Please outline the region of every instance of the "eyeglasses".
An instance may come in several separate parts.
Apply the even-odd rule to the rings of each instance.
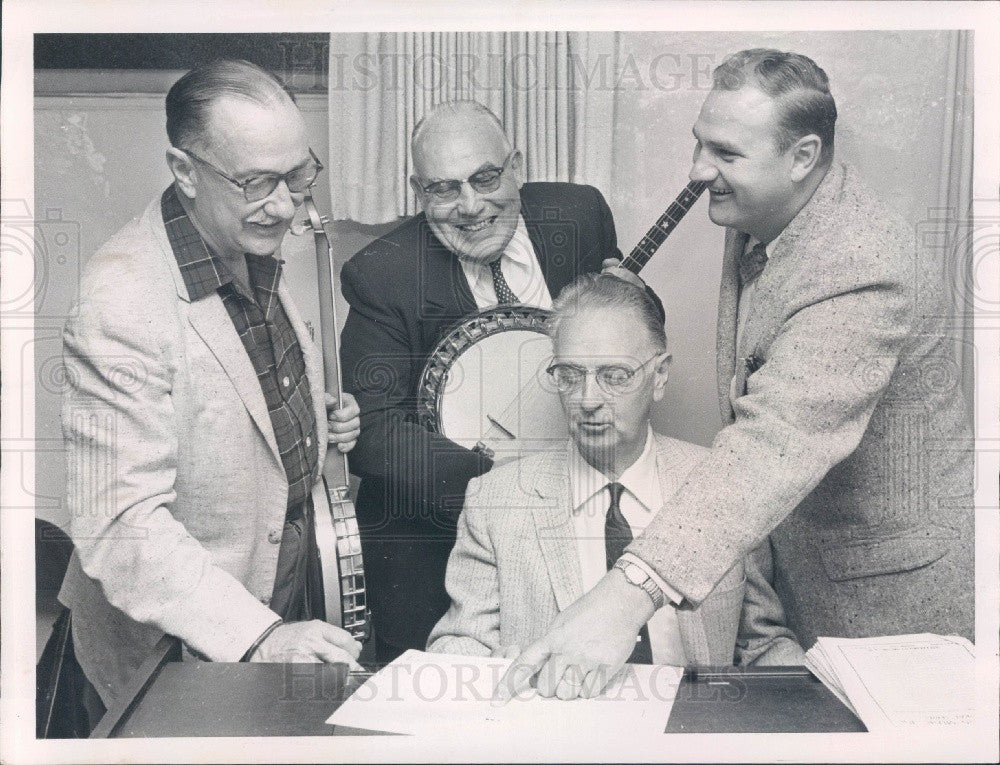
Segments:
[[[304,193],[313,186],[318,175],[323,169],[322,163],[310,147],[309,152],[312,161],[285,174],[280,175],[271,173],[256,175],[241,181],[230,176],[210,162],[200,157],[187,149],[183,149],[191,158],[203,164],[220,176],[242,190],[247,202],[256,202],[268,198],[274,191],[280,182],[284,181],[290,193],[295,194]]]
[[[432,196],[439,202],[450,202],[455,200],[459,197],[463,183],[467,183],[478,193],[484,194],[494,192],[499,188],[502,176],[516,152],[511,152],[504,161],[501,168],[492,167],[481,170],[468,177],[465,181],[457,180],[442,180],[433,182],[421,187],[424,192]]]
[[[621,364],[604,365],[592,370],[589,368],[567,363],[554,363],[545,370],[560,393],[569,393],[581,387],[587,375],[593,371],[596,382],[602,391],[611,396],[619,396],[630,392],[638,388],[644,377],[637,374],[651,361],[663,354],[661,350],[634,369]]]

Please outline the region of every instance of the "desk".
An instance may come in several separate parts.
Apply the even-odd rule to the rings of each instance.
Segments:
[[[383,735],[378,732],[328,725],[324,722],[365,679],[365,675],[348,672],[347,665],[179,662],[174,650],[162,651],[143,666],[121,705],[111,708],[92,737]],[[817,680],[802,668],[761,668],[739,669],[729,667],[688,669],[679,689],[666,729],[666,733],[742,732],[863,732],[866,728]]]
[[[347,673],[347,665],[302,664],[214,663],[189,661],[167,663],[146,692],[111,735],[119,737],[192,736],[279,736],[372,735],[378,732],[328,725],[324,722],[333,712],[366,678]]]

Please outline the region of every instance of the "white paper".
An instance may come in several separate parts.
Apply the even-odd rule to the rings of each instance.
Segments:
[[[838,689],[848,697],[864,723],[872,731],[914,726],[949,726],[971,724],[975,706],[974,687],[974,647],[966,639],[950,636],[921,634],[862,639],[820,638],[809,654],[810,666],[833,691]]]
[[[599,698],[568,701],[540,697],[531,689],[498,708],[491,704],[492,692],[512,660],[427,653],[410,650],[370,678],[328,719],[327,723],[394,733],[417,735],[508,736],[515,734],[604,738],[626,734],[630,737],[663,734],[683,671],[671,666],[629,665]]]

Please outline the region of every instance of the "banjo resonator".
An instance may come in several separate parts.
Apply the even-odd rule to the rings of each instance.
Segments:
[[[425,366],[418,388],[418,415],[425,426],[470,449],[480,451],[499,461],[548,449],[568,438],[568,430],[557,392],[545,372],[554,352],[545,327],[550,311],[525,305],[502,305],[476,313],[453,326],[438,343]],[[704,191],[705,183],[693,181],[688,184],[620,265],[636,274],[645,265]]]

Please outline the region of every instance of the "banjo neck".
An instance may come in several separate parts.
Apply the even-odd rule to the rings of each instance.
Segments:
[[[328,516],[316,508],[315,516],[317,540],[326,581],[330,561],[323,558],[324,553],[336,552],[336,585],[324,586],[328,618],[339,609],[342,627],[357,639],[364,641],[370,636],[370,615],[367,605],[364,567],[355,508],[349,497],[349,468],[346,455],[331,445],[327,450],[322,472],[329,506]],[[317,258],[317,270],[325,389],[337,399],[339,408],[343,406],[343,390],[337,337],[336,299],[334,290],[335,268],[332,247],[324,226],[325,218],[321,217],[311,195],[306,195],[303,204],[309,224],[301,233],[312,230]]]
[[[677,197],[650,228],[626,258],[625,257],[619,266],[637,274],[643,268],[698,199],[706,187],[706,182],[690,181]]]

